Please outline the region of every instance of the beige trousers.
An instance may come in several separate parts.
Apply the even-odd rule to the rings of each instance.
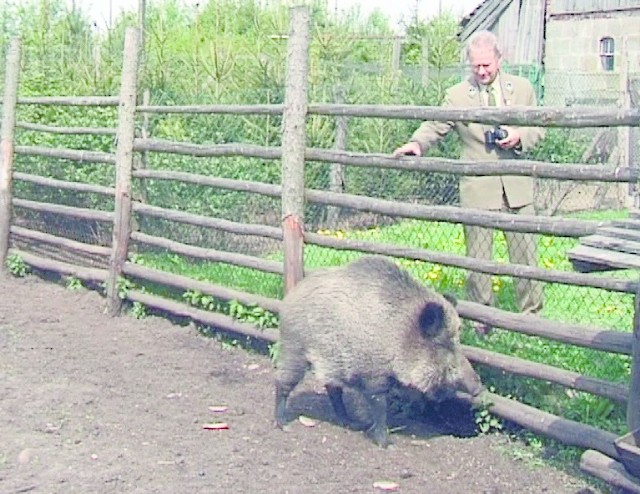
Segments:
[[[535,237],[533,234],[505,231],[510,263],[537,266],[537,250]],[[484,260],[491,260],[493,246],[494,230],[481,227],[464,225],[467,256]],[[543,304],[543,284],[538,281],[519,278],[515,278],[514,282],[519,310],[524,313],[535,313],[541,311]],[[491,306],[494,302],[491,276],[486,274],[470,272],[467,279],[467,294],[471,301]],[[502,211],[517,214],[535,214],[533,205],[529,205],[516,209],[510,208],[503,199]]]

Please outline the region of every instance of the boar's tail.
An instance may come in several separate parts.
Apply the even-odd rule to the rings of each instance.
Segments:
[[[428,338],[437,336],[442,330],[444,326],[445,315],[443,306],[436,302],[427,302],[422,308],[418,317],[418,327],[423,337]]]

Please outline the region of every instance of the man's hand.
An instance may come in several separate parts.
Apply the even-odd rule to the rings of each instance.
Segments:
[[[409,155],[422,156],[422,148],[418,142],[411,141],[398,148],[393,152],[393,156],[396,157],[405,155]]]
[[[504,126],[502,128],[508,133],[507,137],[501,140],[497,140],[496,143],[501,149],[511,149],[515,148],[520,144],[521,138],[519,131],[516,128]]]

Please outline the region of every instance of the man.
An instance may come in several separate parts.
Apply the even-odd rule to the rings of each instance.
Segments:
[[[472,73],[468,79],[450,88],[445,95],[444,107],[502,106],[520,105],[536,106],[536,99],[534,89],[528,80],[500,72],[501,54],[496,36],[488,31],[478,31],[467,41],[466,52]],[[491,161],[516,158],[535,145],[544,135],[543,129],[531,127],[500,126],[507,135],[485,135],[495,127],[483,124],[452,122],[424,122],[415,132],[409,142],[394,151],[393,156],[413,154],[419,156],[454,129],[459,134],[462,146],[461,159],[483,161]],[[530,176],[496,176],[462,177],[460,181],[460,202],[462,207],[523,214],[534,214],[534,183]],[[537,265],[536,243],[533,235],[513,232],[505,232],[510,260],[514,264]],[[492,259],[493,230],[484,228],[464,225],[467,256],[482,259]],[[542,283],[529,280],[515,279],[515,285],[519,308],[523,313],[535,313],[542,309]],[[470,300],[490,306],[494,302],[490,275],[470,272],[467,282],[467,290]],[[476,331],[484,334],[492,328],[480,323],[475,323]]]

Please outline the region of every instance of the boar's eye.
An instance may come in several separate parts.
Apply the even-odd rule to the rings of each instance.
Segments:
[[[428,302],[422,309],[419,315],[418,325],[420,330],[424,337],[433,337],[439,334],[443,328],[444,318],[444,309],[440,304],[433,302]]]

